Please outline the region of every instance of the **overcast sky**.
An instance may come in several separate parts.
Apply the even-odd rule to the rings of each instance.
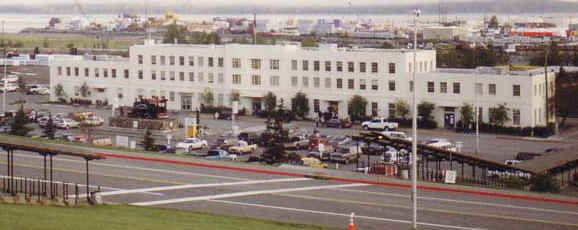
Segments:
[[[96,0],[76,0],[79,2],[86,4],[106,3],[129,4],[143,4],[148,1],[151,4],[157,3],[170,4],[201,4],[206,6],[252,4],[255,5],[288,6],[340,6],[347,5],[349,1],[350,1],[352,5],[366,5],[370,4],[391,5],[425,3],[436,3],[440,0],[404,0],[398,1],[392,0]],[[9,5],[20,5],[43,4],[67,3],[74,4],[74,0],[26,0],[22,1],[6,0],[0,0],[0,4]],[[445,2],[490,1],[488,0],[441,0]],[[578,1],[578,0],[567,0],[570,1]]]

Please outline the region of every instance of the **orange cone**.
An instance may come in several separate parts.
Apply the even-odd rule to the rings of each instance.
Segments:
[[[355,230],[354,219],[354,215],[356,214],[352,213],[351,213],[350,217],[350,221],[348,226],[348,230]]]

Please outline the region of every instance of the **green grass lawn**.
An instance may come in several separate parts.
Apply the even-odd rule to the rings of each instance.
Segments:
[[[284,223],[275,221],[220,215],[164,209],[117,205],[109,205],[74,207],[40,206],[5,204],[0,204],[0,229],[29,230],[39,229],[46,230],[76,230],[80,229],[85,230],[168,230],[179,229],[196,230],[230,230],[283,230],[332,229],[318,226]]]

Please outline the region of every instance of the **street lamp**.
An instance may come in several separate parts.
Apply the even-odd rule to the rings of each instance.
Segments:
[[[412,148],[411,170],[412,178],[412,192],[411,194],[413,215],[412,216],[412,225],[413,229],[417,229],[417,165],[416,167],[417,161],[417,107],[416,98],[417,84],[415,75],[417,70],[417,63],[416,59],[417,47],[417,21],[421,13],[420,9],[416,9],[413,13],[414,13],[414,37],[413,50],[414,48],[413,57],[413,70],[412,74],[413,88],[413,94],[412,129],[413,133]]]
[[[4,115],[6,115],[6,99],[7,83],[8,85],[7,78],[7,66],[6,47],[7,43],[5,42],[3,42],[4,55],[3,60],[4,69],[3,74],[4,81],[3,82],[4,86],[3,87],[3,102],[2,107]],[[6,22],[2,21],[2,35],[4,41],[5,35],[5,23]]]

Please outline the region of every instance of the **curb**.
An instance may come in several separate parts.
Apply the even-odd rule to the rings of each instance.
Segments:
[[[314,178],[319,175],[278,171],[274,170],[251,168],[247,168],[196,162],[190,162],[178,160],[163,159],[157,158],[107,153],[100,153],[106,157],[155,162],[159,162],[171,164],[185,165],[209,168],[223,169],[228,170],[248,172],[254,173],[276,175],[294,177],[303,177]],[[568,200],[533,196],[516,194],[511,194],[496,192],[477,191],[473,190],[453,188],[449,188],[427,185],[418,185],[418,188],[423,190],[447,192],[459,193],[493,197],[508,198],[522,200],[564,204],[578,205],[578,200]],[[323,179],[342,182],[353,183],[358,183],[389,187],[410,188],[411,184],[392,182],[379,182],[367,180],[327,176],[323,175]]]

